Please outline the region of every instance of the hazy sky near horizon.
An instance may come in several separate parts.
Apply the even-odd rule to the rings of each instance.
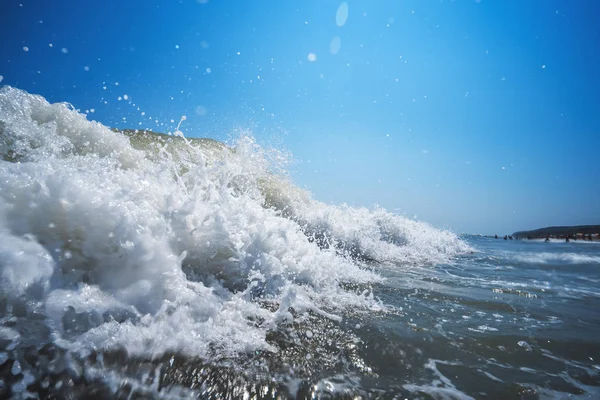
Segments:
[[[171,1],[146,0],[90,2],[69,0],[55,1],[4,0],[0,5],[1,23],[0,69],[1,83],[42,95],[50,101],[66,101],[108,126],[173,131],[183,114],[187,117],[181,128],[187,135],[225,140],[240,130],[251,130],[259,143],[289,150],[296,158],[290,170],[294,181],[322,201],[360,206],[378,206],[460,232],[500,234],[551,225],[600,224],[600,52],[600,3],[592,0],[483,0],[275,1],[193,0]]]

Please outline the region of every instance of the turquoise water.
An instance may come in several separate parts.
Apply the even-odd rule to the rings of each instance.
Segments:
[[[187,141],[179,131],[170,136],[124,134],[95,123],[65,104],[50,104],[43,98],[9,87],[0,87],[0,398],[333,398],[488,399],[600,398],[600,291],[600,243],[581,242],[508,241],[455,234],[385,210],[324,204],[293,184],[286,173],[285,151],[260,147],[248,133],[225,146],[212,141]]]

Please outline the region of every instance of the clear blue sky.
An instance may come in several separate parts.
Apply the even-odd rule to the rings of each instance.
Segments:
[[[251,129],[260,144],[287,148],[297,157],[291,174],[298,185],[309,188],[319,201],[369,206],[376,205],[460,232],[499,234],[548,225],[600,223],[600,2],[593,0],[565,0],[347,1],[347,20],[341,1],[316,0],[300,1],[184,0],[178,1],[55,1],[3,0],[0,5],[1,22],[0,71],[2,83],[43,95],[51,101],[68,101],[83,111],[94,109],[89,117],[110,126],[153,128],[158,131],[173,130],[181,115],[188,116],[182,130],[189,135],[228,139],[236,129]]]

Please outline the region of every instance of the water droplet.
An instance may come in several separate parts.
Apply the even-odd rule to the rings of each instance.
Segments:
[[[19,361],[17,359],[13,364],[11,370],[11,372],[13,375],[17,375],[21,373],[22,371],[21,365]]]
[[[331,40],[330,45],[330,50],[331,54],[335,55],[340,51],[341,47],[341,40],[339,36],[336,36]]]
[[[339,28],[340,27],[344,26],[347,20],[348,16],[348,5],[346,2],[342,2],[338,8],[336,15],[336,24]]]

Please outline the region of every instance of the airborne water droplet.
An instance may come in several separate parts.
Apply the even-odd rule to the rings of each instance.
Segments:
[[[338,8],[336,15],[336,24],[339,28],[340,27],[344,26],[347,20],[348,16],[348,6],[347,2],[342,2]]]

